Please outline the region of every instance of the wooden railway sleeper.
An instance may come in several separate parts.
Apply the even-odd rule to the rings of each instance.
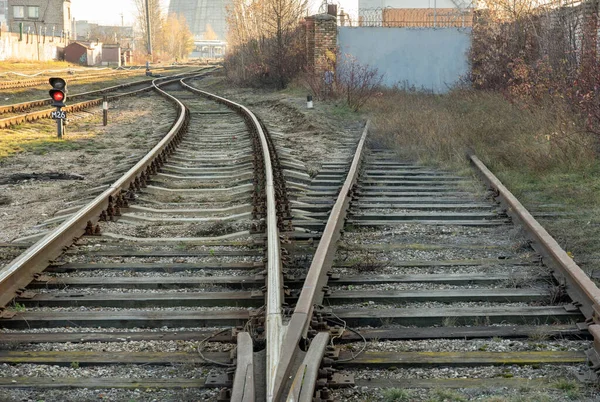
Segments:
[[[11,311],[4,308],[0,308],[0,319],[10,319],[14,317],[17,313],[16,311]]]

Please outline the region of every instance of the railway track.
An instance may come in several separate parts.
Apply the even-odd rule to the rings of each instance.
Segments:
[[[598,368],[598,289],[592,284],[475,157],[471,158],[502,204],[478,194],[464,179],[446,172],[401,161],[391,152],[366,146],[367,125],[357,146],[354,138],[313,177],[246,107],[194,88],[188,79],[161,85],[181,111],[171,130],[152,152],[90,202],[58,213],[57,228],[0,271],[1,304],[13,303],[0,318],[3,345],[0,385],[17,397],[72,398],[76,400],[94,397],[166,400],[186,398],[241,401],[384,400],[428,400],[427,389],[551,387],[553,380],[578,377],[593,382]],[[418,394],[402,394],[404,388],[420,389]],[[512,221],[523,221],[524,231]]]
[[[68,98],[70,102],[76,101],[77,103],[67,105],[63,110],[68,113],[77,112],[100,106],[104,98],[98,96],[106,96],[108,101],[112,101],[122,97],[135,95],[143,92],[152,90],[154,78],[144,80],[111,86],[98,90],[89,91],[76,94],[69,94]],[[31,122],[44,118],[49,118],[51,114],[55,109],[50,107],[52,101],[48,98],[38,100],[0,106],[0,128],[7,128],[19,124]],[[195,74],[196,72],[190,73],[178,73],[179,76]],[[164,76],[159,80],[167,80],[172,76]]]
[[[29,286],[37,295],[29,299],[26,293],[15,300],[16,306],[24,306],[26,311],[2,320],[4,328],[33,330],[43,327],[34,347],[8,352],[6,356],[30,356],[30,364],[39,364],[48,358],[56,365],[69,361],[67,370],[77,370],[81,367],[99,377],[98,370],[119,373],[121,366],[137,361],[138,366],[126,366],[141,378],[148,377],[147,388],[155,388],[157,378],[172,378],[166,388],[189,388],[191,393],[200,388],[200,394],[207,393],[201,387],[207,374],[193,364],[209,359],[217,364],[217,368],[205,368],[214,376],[227,376],[223,367],[230,366],[229,352],[231,342],[210,346],[210,351],[197,350],[197,341],[224,327],[229,333],[231,326],[245,325],[251,312],[264,304],[259,290],[265,281],[257,283],[251,272],[262,271],[266,242],[254,234],[266,231],[260,218],[267,215],[266,178],[257,129],[229,108],[204,99],[175,83],[164,85],[165,91],[186,104],[179,106],[181,114],[166,139],[171,138],[171,145],[164,140],[155,150],[162,148],[169,151],[147,157],[117,183],[94,200],[103,203],[100,225],[89,224],[87,231],[101,236],[83,238]],[[100,388],[120,387],[137,388],[131,382],[121,378],[98,379]],[[82,342],[88,335],[104,337],[107,343]],[[107,361],[106,346],[117,345],[112,354],[114,360]],[[63,228],[77,218],[65,211]],[[65,342],[78,342],[78,347],[64,351]],[[38,380],[23,378],[17,381],[34,385]],[[275,217],[274,203],[271,198],[269,212]],[[89,378],[83,378],[79,385],[87,387]],[[55,340],[50,347],[44,346],[49,339]],[[154,328],[139,332],[131,328]],[[13,339],[20,343],[23,333]],[[135,352],[128,353],[136,342]],[[77,327],[76,335],[68,333]],[[133,343],[120,341],[138,339]]]
[[[27,88],[47,84],[48,80],[52,75],[52,73],[41,78],[39,77],[8,81],[0,81],[0,90],[23,88]],[[92,79],[125,76],[133,74],[139,74],[139,70],[143,67],[138,68],[133,70],[118,70],[110,71],[98,74],[96,73],[80,74],[74,73],[75,75],[69,78],[69,81],[87,80]]]

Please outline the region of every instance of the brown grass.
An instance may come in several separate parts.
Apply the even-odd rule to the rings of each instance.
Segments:
[[[28,61],[10,60],[5,61],[0,61],[0,73],[3,73],[12,71],[29,74],[36,73],[40,71],[47,70],[62,69],[72,67],[81,67],[67,62],[61,61],[50,61],[46,62]],[[16,75],[11,77],[17,77]]]
[[[526,207],[536,216],[536,212],[568,212],[570,215],[538,219],[566,251],[570,252],[585,271],[591,274],[600,272],[600,260],[597,245],[600,241],[600,162],[594,152],[598,140],[583,130],[581,124],[564,112],[565,107],[553,103],[526,109],[508,101],[500,94],[480,91],[455,90],[447,95],[436,95],[389,91],[370,101],[368,109],[374,125],[373,138],[376,142],[395,148],[400,154],[412,160],[466,170],[467,164],[466,153],[473,152],[481,158]]]
[[[582,132],[577,124],[571,121],[556,107],[541,107],[534,110],[528,110],[508,101],[498,93],[456,90],[444,96],[396,91],[388,91],[378,98],[371,100],[368,106],[375,126],[375,138],[397,147],[405,153],[423,160],[440,160],[453,164],[464,164],[466,152],[474,152],[481,158],[500,168],[523,167],[530,171],[541,172],[553,169],[578,169],[588,167],[594,163],[593,138]]]

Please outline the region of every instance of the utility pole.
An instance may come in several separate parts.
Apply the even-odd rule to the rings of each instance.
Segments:
[[[147,51],[148,55],[152,55],[151,31],[150,15],[149,4],[149,0],[145,0],[146,13],[147,33],[147,40],[148,44],[147,47]]]

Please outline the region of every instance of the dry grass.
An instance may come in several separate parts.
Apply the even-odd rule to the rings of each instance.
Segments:
[[[51,61],[45,62],[27,61],[9,60],[0,62],[0,73],[4,73],[13,71],[16,72],[28,74],[36,73],[40,71],[61,69],[73,67],[80,67],[64,61]],[[13,80],[18,76],[8,75],[8,78]]]
[[[493,162],[493,166],[503,168],[522,167],[535,172],[542,172],[551,169],[575,169],[586,168],[594,164],[593,137],[578,132],[578,126],[561,114],[559,108],[541,107],[536,110],[526,110],[505,100],[500,94],[461,90],[457,90],[443,96],[395,91],[388,91],[369,103],[369,110],[373,117],[376,138],[399,147],[403,152],[423,159],[440,160],[454,164],[463,164],[466,152],[474,152],[482,159]]]
[[[68,150],[74,150],[89,147],[88,143],[81,141],[93,138],[96,134],[89,131],[83,132],[71,132],[67,125],[67,134],[64,139],[58,140],[56,132],[56,123],[50,119],[43,119],[32,123],[28,123],[26,131],[20,125],[10,129],[4,129],[0,130],[0,161],[7,157],[17,153],[28,151],[38,154],[44,154],[51,151]]]
[[[539,220],[566,251],[570,252],[585,271],[591,274],[600,272],[600,260],[597,245],[600,241],[600,164],[594,151],[598,149],[599,140],[584,132],[579,124],[567,115],[561,105],[542,105],[533,109],[525,109],[507,101],[501,94],[478,91],[455,90],[447,95],[436,95],[390,91],[370,101],[368,109],[374,124],[374,140],[397,149],[401,155],[427,163],[446,165],[459,170],[467,167],[466,153],[475,152],[535,216],[535,210],[569,212],[573,216],[545,218]]]

